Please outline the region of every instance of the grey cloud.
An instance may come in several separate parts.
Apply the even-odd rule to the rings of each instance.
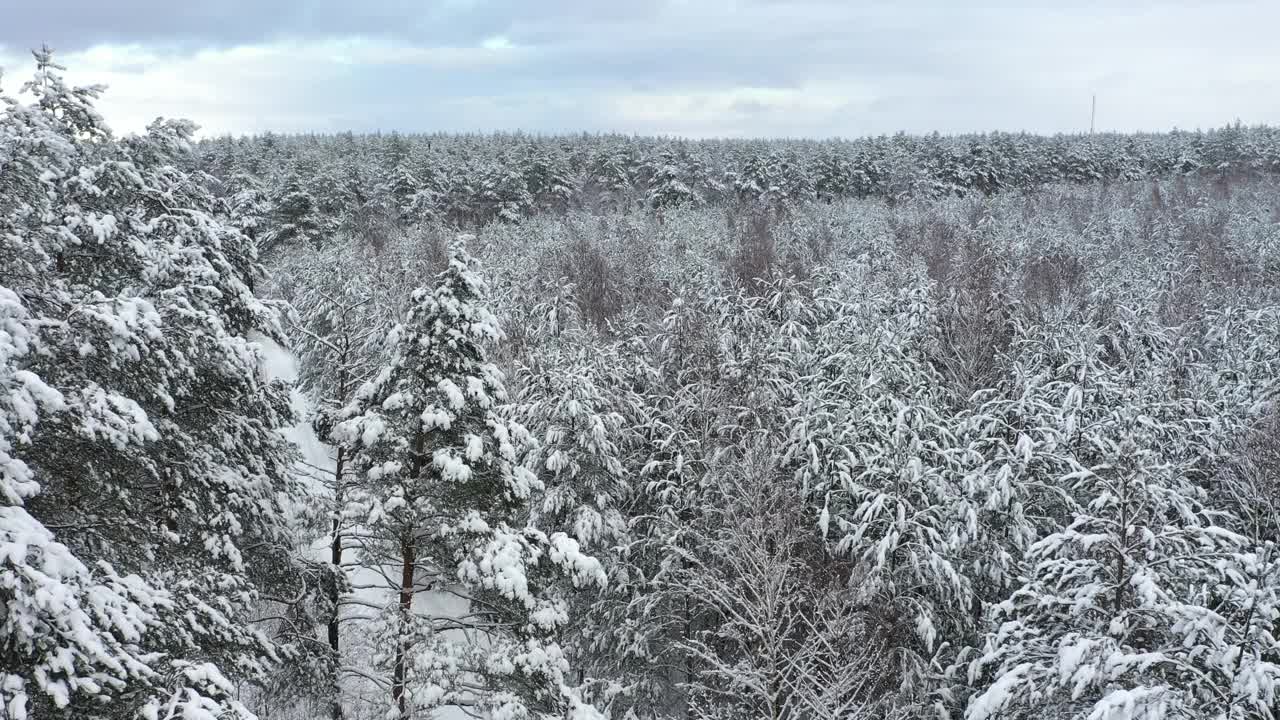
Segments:
[[[184,48],[218,47],[267,41],[280,37],[323,36],[356,33],[383,33],[390,29],[415,31],[422,16],[405,13],[398,3],[375,0],[356,2],[325,0],[318,2],[264,2],[257,0],[218,0],[210,2],[170,0],[52,0],[41,2],[10,1],[16,4],[0,27],[0,43],[14,48],[46,43],[66,52],[102,43],[131,44],[135,43]]]
[[[496,0],[441,0],[413,3],[390,0],[223,0],[219,2],[160,0],[0,0],[16,6],[0,14],[0,44],[13,48],[47,41],[65,51],[101,43],[141,44],[167,58],[191,58],[195,49],[292,42],[297,47],[319,39],[361,38],[393,48],[448,50],[351,61],[314,54],[288,67],[287,87],[243,102],[276,104],[261,115],[315,118],[316,128],[421,130],[498,128],[666,131],[669,113],[620,114],[612,100],[627,95],[681,98],[692,114],[711,112],[697,105],[703,95],[743,88],[765,88],[793,94],[847,88],[851,96],[798,104],[811,109],[792,112],[785,103],[736,97],[720,105],[723,119],[696,132],[845,134],[896,130],[1077,129],[1090,92],[1102,92],[1100,105],[1119,128],[1191,125],[1242,116],[1248,121],[1280,120],[1262,87],[1280,55],[1269,35],[1280,16],[1275,0],[1085,0],[1024,0],[883,2],[842,0]],[[489,56],[468,51],[499,35],[515,48]],[[218,87],[237,88],[222,75]]]
[[[502,33],[514,24],[539,18],[556,22],[611,22],[640,19],[651,12],[652,4],[627,0],[615,2],[565,0],[477,2],[470,0],[434,0],[426,3],[394,0],[3,0],[4,9],[0,24],[0,45],[12,48],[32,47],[45,43],[67,52],[103,43],[156,44],[183,49],[233,46],[289,38],[360,36],[392,38],[407,42],[445,45],[472,44],[488,36]]]

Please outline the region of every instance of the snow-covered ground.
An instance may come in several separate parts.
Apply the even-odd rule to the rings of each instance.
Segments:
[[[331,449],[318,438],[310,424],[305,420],[309,406],[306,396],[296,388],[291,392],[291,404],[297,416],[304,419],[286,431],[286,436],[298,446],[306,463],[314,467],[332,472],[334,461]],[[259,344],[266,361],[266,370],[270,378],[295,382],[298,376],[297,359],[291,352],[274,341],[264,336],[259,335],[253,339]]]

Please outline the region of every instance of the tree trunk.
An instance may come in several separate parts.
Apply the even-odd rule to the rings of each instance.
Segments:
[[[1129,520],[1127,504],[1130,500],[1129,485],[1129,478],[1126,474],[1122,480],[1121,493],[1120,519],[1116,550],[1115,569],[1115,584],[1114,611],[1117,615],[1123,611],[1125,604],[1124,590],[1127,583],[1124,577],[1127,573],[1125,553],[1127,549],[1127,541]]]
[[[401,618],[401,636],[397,646],[394,666],[393,699],[399,711],[399,720],[408,720],[410,716],[407,709],[406,686],[406,666],[408,650],[407,629],[411,613],[411,607],[414,591],[414,581],[415,549],[411,540],[404,539],[401,548],[403,558],[399,599]]]
[[[682,613],[684,622],[683,631],[683,640],[688,643],[692,637],[692,620],[688,597],[686,594],[682,599]],[[684,684],[692,684],[694,675],[692,654],[686,651],[684,655]],[[685,719],[693,718],[693,708],[689,700],[689,691],[685,690],[682,696]]]
[[[342,497],[342,481],[345,457],[344,448],[338,447],[336,456],[334,493],[335,491],[335,513],[332,526],[331,562],[338,573],[342,573],[342,538],[339,531],[341,519]],[[336,666],[340,663],[339,612],[340,590],[336,582],[331,590],[332,614],[328,624],[328,641]],[[340,690],[335,672],[333,695],[331,705],[331,716],[333,720],[342,720],[343,716]]]
[[[411,617],[411,605],[415,590],[414,577],[416,558],[416,548],[414,542],[414,529],[406,529],[401,541],[402,567],[399,600],[401,619],[401,634],[396,651],[392,695],[399,712],[399,720],[409,720],[406,693],[406,666],[408,650],[407,630]],[[410,476],[417,479],[425,466],[423,454],[425,445],[425,434],[420,427],[415,434],[411,458]]]

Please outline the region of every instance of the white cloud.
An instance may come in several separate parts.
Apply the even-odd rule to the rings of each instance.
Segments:
[[[380,81],[380,71],[385,68],[410,69],[427,75],[476,70],[494,70],[521,60],[519,48],[417,48],[353,38],[199,50],[190,54],[157,51],[140,45],[102,45],[57,56],[57,61],[68,68],[67,81],[78,85],[101,84],[108,87],[98,107],[116,132],[139,131],[158,116],[190,118],[200,124],[204,134],[274,131],[293,132],[373,128],[365,120],[370,113],[386,115],[389,108],[411,111],[419,100],[447,104],[464,98],[455,97],[414,97],[414,87],[386,88],[386,94],[368,91]],[[0,66],[5,67],[6,86],[19,84],[35,69],[31,59],[0,52]],[[350,97],[353,89],[362,89],[361,98]]]
[[[486,38],[482,43],[482,48],[489,50],[505,50],[513,47],[509,38],[504,35],[497,35]]]
[[[636,92],[613,95],[606,99],[605,112],[624,131],[672,134],[691,137],[768,135],[815,136],[829,133],[831,128],[839,127],[844,115],[870,104],[874,99],[874,93],[866,86],[807,85],[799,88],[737,87],[717,90],[678,92]]]

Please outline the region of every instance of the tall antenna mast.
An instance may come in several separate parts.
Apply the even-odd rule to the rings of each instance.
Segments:
[[[1090,134],[1093,134],[1094,132],[1096,113],[1096,93],[1092,95],[1091,113],[1090,128]]]

